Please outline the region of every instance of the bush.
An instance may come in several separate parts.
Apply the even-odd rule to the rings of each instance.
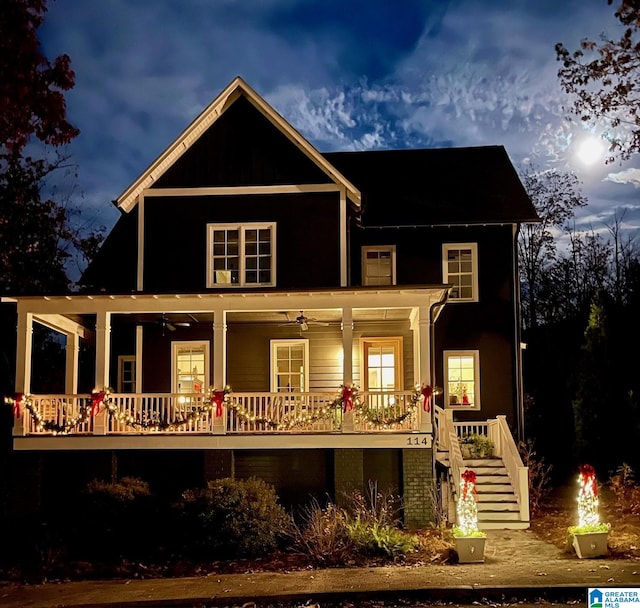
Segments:
[[[138,478],[124,476],[120,481],[115,483],[94,479],[87,486],[81,497],[81,506],[79,510],[73,552],[79,557],[92,560],[111,561],[123,558],[148,558],[157,551],[156,540],[152,533],[156,523],[156,507],[148,483]]]
[[[546,465],[543,458],[538,458],[532,439],[525,442],[521,440],[518,444],[518,449],[524,465],[528,467],[528,483],[530,512],[530,516],[534,517],[540,510],[543,499],[548,495],[551,490],[550,486],[552,465]]]
[[[348,533],[356,551],[365,555],[382,555],[395,559],[415,550],[418,543],[417,538],[391,525],[381,525],[377,523],[356,518],[347,523]]]
[[[353,559],[354,546],[347,529],[347,514],[345,510],[331,503],[323,509],[315,498],[311,504],[303,508],[301,515],[301,523],[294,526],[292,530],[293,547],[307,556],[314,565],[323,567],[344,565]]]
[[[180,513],[183,536],[182,550],[205,558],[252,557],[264,555],[277,549],[285,538],[290,538],[291,518],[279,503],[273,486],[259,479],[238,480],[228,478],[209,482],[208,488],[188,490],[183,493],[182,501],[176,506]]]
[[[636,483],[634,470],[630,465],[624,463],[617,468],[616,473],[610,476],[608,483],[609,488],[615,496],[617,508],[623,513],[629,513],[635,515],[640,515],[640,486]]]

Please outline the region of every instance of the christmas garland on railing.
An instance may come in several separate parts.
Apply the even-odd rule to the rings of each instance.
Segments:
[[[381,408],[372,408],[360,399],[358,386],[342,384],[335,399],[312,413],[302,412],[287,416],[279,420],[266,416],[257,416],[251,413],[241,404],[230,400],[231,389],[228,385],[221,390],[211,389],[198,406],[188,406],[189,410],[173,418],[159,419],[158,414],[133,414],[121,408],[111,397],[111,388],[92,392],[90,402],[80,405],[78,413],[61,424],[54,420],[46,420],[30,395],[18,393],[12,398],[7,396],[4,402],[12,405],[15,418],[22,416],[22,406],[32,415],[38,431],[48,431],[54,434],[67,434],[75,427],[84,423],[104,409],[117,422],[135,428],[154,431],[167,431],[172,432],[185,425],[205,419],[214,412],[216,417],[223,416],[223,405],[233,411],[241,421],[256,424],[263,424],[271,430],[289,430],[306,427],[335,417],[337,413],[344,414],[353,410],[357,422],[370,424],[382,428],[392,428],[414,415],[421,401],[425,412],[431,412],[431,398],[441,390],[423,384],[417,386],[406,409],[397,404],[387,405]]]
[[[14,418],[20,418],[22,415],[22,407],[30,413],[33,418],[35,426],[37,431],[45,431],[50,432],[54,435],[63,434],[68,434],[71,430],[77,426],[85,423],[93,416],[95,411],[93,395],[90,404],[83,403],[79,406],[77,415],[67,418],[62,424],[53,419],[45,419],[40,410],[34,403],[33,399],[30,394],[17,393],[12,397],[5,397],[5,403],[12,406]]]
[[[214,410],[216,418],[222,416],[222,404],[228,404],[231,391],[230,386],[226,386],[221,390],[210,390],[208,395],[202,398],[202,405],[188,406],[189,410],[171,419],[167,418],[159,419],[158,414],[152,415],[138,414],[134,416],[130,413],[121,409],[110,397],[107,391],[104,405],[108,413],[120,423],[135,428],[154,431],[167,431],[172,432],[187,424],[200,421],[208,417]]]

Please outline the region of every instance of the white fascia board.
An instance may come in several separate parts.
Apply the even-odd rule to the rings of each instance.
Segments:
[[[430,305],[443,299],[449,287],[440,285],[390,289],[346,289],[322,291],[296,292],[253,292],[159,295],[103,296],[27,296],[18,298],[18,311],[35,315],[74,314],[95,314],[101,311],[107,311],[116,314],[139,313],[204,313],[214,311],[256,312],[294,308],[323,309],[339,309],[347,306],[355,309],[375,307],[398,308],[408,308],[420,305]]]
[[[135,207],[139,194],[150,187],[199,138],[206,129],[210,127],[242,92],[255,107],[259,109],[283,134],[312,160],[329,176],[332,181],[345,187],[349,197],[356,206],[360,206],[361,196],[360,191],[321,155],[315,147],[311,144],[263,99],[240,77],[236,77],[223,91],[180,135],[149,167],[138,179],[117,198],[117,206],[126,213]]]
[[[48,328],[66,335],[76,335],[82,338],[86,338],[93,334],[92,331],[85,327],[60,314],[35,314],[33,320]]]

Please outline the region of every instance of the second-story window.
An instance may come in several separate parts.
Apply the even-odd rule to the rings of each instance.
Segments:
[[[362,281],[363,285],[396,285],[395,266],[395,246],[366,246],[362,248]]]
[[[249,223],[247,224],[208,224],[208,233],[207,287],[254,286],[275,286],[275,223]]]
[[[478,301],[478,259],[476,243],[443,244],[443,282],[454,284],[449,296],[451,301],[464,301],[473,302]]]

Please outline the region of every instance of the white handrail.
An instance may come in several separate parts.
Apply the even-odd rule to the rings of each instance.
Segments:
[[[498,414],[497,419],[500,437],[500,442],[502,449],[502,455],[503,462],[513,485],[514,491],[520,510],[520,517],[521,521],[529,521],[529,510],[528,467],[524,466],[511,432],[506,421],[506,416]]]

